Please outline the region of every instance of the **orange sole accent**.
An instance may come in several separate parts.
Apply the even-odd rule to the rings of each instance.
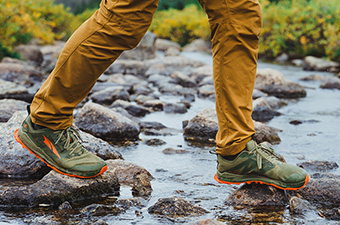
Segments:
[[[253,181],[237,182],[230,182],[224,181],[219,179],[215,173],[214,178],[217,182],[230,185],[231,184],[236,184],[238,185],[244,183],[250,184],[253,183],[257,183],[261,184],[270,185],[283,190],[297,190],[302,188],[308,183],[309,179],[309,174],[307,174],[305,182],[301,187],[295,188],[284,188],[271,183],[268,183],[260,181]]]
[[[59,173],[65,175],[72,177],[81,178],[92,178],[97,176],[103,173],[107,170],[108,166],[107,165],[103,167],[99,173],[95,175],[91,176],[81,176],[74,174],[68,174],[61,171],[45,162],[44,160],[33,152],[26,146],[22,143],[17,134],[19,129],[17,129],[14,133],[15,140],[20,144],[21,144],[23,148],[28,150],[30,153],[34,155],[47,165],[49,167]]]

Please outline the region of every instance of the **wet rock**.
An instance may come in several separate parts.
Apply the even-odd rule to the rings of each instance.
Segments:
[[[175,103],[177,104],[171,103],[165,103],[163,107],[164,112],[169,113],[176,113],[183,114],[187,112],[187,107],[182,103]]]
[[[254,138],[257,143],[268,142],[272,144],[277,144],[281,142],[281,140],[278,134],[278,129],[271,127],[259,122],[254,121],[256,134],[255,132]]]
[[[132,90],[131,90],[134,95],[149,95],[155,91],[153,90],[146,85],[142,84],[135,84],[132,88]]]
[[[214,100],[215,98],[215,90],[214,85],[208,84],[201,86],[198,88],[198,97],[201,98],[209,98]]]
[[[162,153],[167,155],[178,154],[185,154],[190,152],[187,150],[181,149],[167,148],[163,150]]]
[[[193,70],[190,75],[193,79],[195,79],[197,83],[201,83],[206,77],[208,77],[212,78],[213,76],[213,71],[212,66],[209,66],[205,65],[200,67],[199,67]]]
[[[257,121],[263,122],[268,121],[272,119],[276,116],[282,115],[281,114],[273,109],[264,98],[259,98],[253,101],[253,107],[252,118]]]
[[[284,53],[282,53],[282,54],[278,56],[275,60],[278,64],[279,63],[284,64],[288,62],[289,58],[288,54]]]
[[[339,165],[334,161],[323,161],[315,160],[312,160],[308,161],[296,164],[298,165],[298,166],[303,168],[308,171],[323,171],[323,172],[339,168]]]
[[[92,224],[95,225],[108,225],[104,220],[100,219],[94,223]]]
[[[321,215],[323,217],[328,218],[326,219],[340,221],[340,209],[338,208],[334,208],[332,209],[328,209],[320,210],[322,211],[318,214]]]
[[[97,198],[104,194],[116,194],[120,187],[117,176],[108,168],[109,171],[93,179],[80,179],[67,176],[58,173],[53,170],[40,180],[33,184],[24,186],[3,187],[0,196],[0,205],[7,207],[27,206],[34,207],[38,206],[40,204],[47,204],[53,206],[57,205],[57,206],[66,201],[70,202],[75,201],[84,200],[88,198]]]
[[[304,63],[304,60],[300,59],[295,59],[290,62],[295,66],[300,67],[302,67]]]
[[[340,79],[336,77],[333,77],[329,78],[324,82],[320,85],[320,88],[327,89],[336,89],[340,90]]]
[[[180,52],[181,53],[179,49],[174,47],[171,47],[167,49],[165,53],[165,56],[180,56]]]
[[[183,51],[192,52],[205,52],[210,53],[212,52],[211,47],[211,43],[202,39],[197,39],[193,41],[185,46],[184,45]]]
[[[160,83],[158,87],[159,92],[163,93],[161,94],[170,95],[181,96],[187,94],[194,94],[195,92],[195,90],[193,89],[185,88],[180,85],[175,84],[171,83]]]
[[[75,118],[75,123],[79,129],[80,129],[95,136],[104,139],[102,140],[113,141],[134,140],[138,139],[139,132],[140,132],[138,124],[126,117],[121,114],[117,113],[110,109],[95,103],[86,103],[79,111]]]
[[[179,133],[179,131],[175,129],[169,128],[158,122],[151,122],[145,121],[147,122],[142,122],[140,123],[141,131],[142,132],[146,135],[160,136],[164,136],[173,135]]]
[[[67,201],[63,202],[60,206],[59,204],[58,210],[60,211],[63,210],[67,210],[72,209],[72,208],[71,204]]]
[[[150,108],[155,111],[163,111],[163,109],[165,102],[164,104],[161,100],[157,100],[157,99],[155,100],[148,100],[144,102],[143,106],[147,108]]]
[[[316,74],[308,76],[307,76],[300,79],[300,80],[305,81],[325,81],[330,77],[328,76],[323,76]]]
[[[42,81],[45,77],[41,72],[37,70],[32,66],[19,64],[17,63],[0,63],[0,79],[1,79],[23,85],[27,87],[31,86],[36,82]]]
[[[286,205],[286,201],[284,191],[268,185],[257,184],[251,183],[253,184],[246,184],[228,196],[225,203],[232,205],[243,205],[255,207],[262,206],[282,206]]]
[[[339,71],[340,64],[336,62],[331,61],[311,56],[308,56],[304,58],[304,62],[303,69],[306,70],[325,71]]]
[[[282,99],[280,99],[274,96],[266,96],[264,97],[263,97],[272,109],[278,109],[284,106],[288,105],[287,101],[286,101]]]
[[[188,76],[178,71],[177,71],[173,73],[172,73],[170,77],[175,81],[175,83],[180,85],[184,87],[191,88],[193,88],[197,86],[196,82]]]
[[[164,75],[157,74],[153,74],[148,77],[148,82],[158,87],[163,83],[170,83],[172,81],[174,83],[175,83],[172,78],[169,77]]]
[[[205,219],[198,222],[192,223],[189,225],[224,225],[226,224],[219,221],[212,219]]]
[[[22,65],[27,65],[27,63],[19,59],[7,57],[3,57],[3,60],[2,58],[1,63],[16,63]]]
[[[181,198],[176,197],[172,197],[170,198],[162,198],[157,201],[154,205],[148,208],[148,212],[151,214],[165,215],[166,216],[173,217],[184,216],[197,215],[201,215],[206,213],[208,212],[204,209],[198,206],[196,206],[188,202]]]
[[[87,206],[79,211],[86,216],[98,216],[113,215],[117,215],[120,213],[124,212],[124,210],[114,205],[93,204]]]
[[[289,122],[290,124],[294,125],[298,125],[304,123],[302,121],[298,120],[293,120]]]
[[[218,126],[217,117],[215,109],[205,109],[197,114],[194,118],[189,121],[188,125],[184,128],[184,132],[183,134],[186,141],[191,141],[205,143],[215,143],[216,134],[218,130]],[[256,142],[260,143],[266,141],[272,144],[276,144],[280,142],[280,139],[277,132],[278,130],[258,122],[254,121],[256,133],[254,137]]]
[[[132,193],[134,197],[142,196],[146,197],[151,195],[152,191],[152,189],[149,175],[145,173],[138,173],[134,175],[134,179],[132,187]]]
[[[174,48],[180,50],[181,46],[177,43],[169,40],[157,38],[155,42],[156,51],[157,50],[162,51],[166,51],[170,48]]]
[[[292,213],[297,214],[304,214],[309,211],[314,210],[314,209],[311,204],[307,201],[303,199],[299,198],[295,196],[293,196],[289,201],[289,208]]]
[[[104,90],[93,93],[90,97],[91,100],[96,103],[100,104],[104,104],[108,105],[113,103],[114,101],[118,100],[122,100],[129,101],[129,96],[130,96],[126,88],[117,86],[119,87],[109,87],[104,89]]]
[[[155,58],[155,47],[156,35],[153,33],[148,31],[144,36],[139,44],[134,49],[126,51],[123,52],[119,58],[120,59],[124,59],[139,60],[141,61]]]
[[[148,108],[138,105],[125,101],[121,100],[117,100],[109,107],[112,108],[116,108],[120,107],[124,109],[130,114],[134,116],[141,117],[145,116],[146,114],[150,113],[150,110]]]
[[[264,97],[268,96],[263,92],[257,89],[254,89],[253,91],[252,98],[255,99],[263,97]]]
[[[310,179],[310,180],[307,185],[303,188],[296,191],[303,197],[303,198],[311,202],[314,202],[319,204],[339,206],[340,204],[340,190],[339,188],[340,184],[340,180],[339,176],[333,176],[330,174],[327,176],[320,176],[320,178],[316,178]]]
[[[130,198],[128,199],[120,199],[115,202],[115,205],[117,205],[122,208],[124,209],[128,209],[132,207],[142,207],[144,203],[141,200],[141,198]]]
[[[26,110],[26,106],[28,105],[26,102],[18,100],[7,99],[3,99],[1,100],[0,101],[0,122],[7,122],[12,116],[16,111],[21,111]]]
[[[30,94],[26,88],[22,85],[16,84],[17,83],[7,81],[0,79],[0,99],[12,99],[21,100],[27,102],[31,102],[33,98],[33,94]]]
[[[145,106],[144,104],[148,101],[159,100],[159,97],[155,96],[145,95],[139,95],[134,98],[132,97],[131,99],[139,104],[143,105],[145,107],[153,107],[151,106]]]
[[[38,46],[34,45],[20,45],[16,47],[15,47],[14,51],[18,52],[23,60],[28,61],[34,65],[37,66],[41,65],[41,64],[43,61],[43,55]]]
[[[106,161],[108,165],[108,167],[112,169],[117,176],[120,184],[123,185],[130,185],[132,186],[134,184],[135,176],[139,174],[146,174],[149,179],[153,179],[153,176],[144,168],[133,163],[117,159],[118,160],[110,160]]]
[[[156,138],[152,139],[150,139],[145,142],[146,145],[153,146],[158,146],[166,144],[166,142],[160,139]]]
[[[140,75],[144,75],[148,69],[148,68],[143,61],[133,60],[128,60],[118,59],[111,65],[109,67],[105,72],[104,74],[108,74],[106,75],[119,73],[122,74]]]
[[[51,55],[55,57],[56,59],[59,56],[66,42],[60,41],[56,41],[51,45],[46,45],[40,46],[40,50],[44,56],[49,55]]]
[[[111,82],[116,84],[120,84],[123,86],[127,86],[131,87],[138,84],[145,85],[147,85],[147,83],[145,80],[138,77],[134,75],[128,74],[114,74],[112,75],[107,75],[107,80],[103,80],[103,82]]]
[[[304,97],[306,96],[306,92],[304,88],[300,85],[296,83],[286,80],[284,76],[278,71],[271,69],[261,69],[263,70],[258,70],[256,77],[255,88],[266,93],[270,95],[273,95],[279,98],[297,98]]]
[[[14,136],[14,131],[20,127],[23,120],[26,118],[27,114],[25,111],[15,112],[11,119],[6,123],[0,123],[0,163],[0,177],[5,178],[41,178],[50,171],[49,167],[33,155],[29,153],[29,151],[23,148],[20,144],[15,141]]]

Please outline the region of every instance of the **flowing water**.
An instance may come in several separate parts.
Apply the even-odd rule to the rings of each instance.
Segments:
[[[72,224],[90,224],[97,220],[102,219],[109,224],[185,224],[199,221],[203,219],[218,219],[235,224],[243,224],[251,221],[275,224],[336,224],[336,221],[328,221],[314,213],[309,213],[304,216],[297,216],[290,213],[288,208],[282,207],[258,209],[228,206],[224,202],[227,196],[240,186],[234,185],[220,185],[212,178],[216,171],[216,156],[209,153],[213,146],[207,147],[195,146],[185,142],[181,133],[173,136],[150,136],[140,135],[141,141],[132,145],[118,147],[126,161],[133,162],[146,168],[155,177],[152,181],[153,192],[150,198],[144,200],[145,207],[139,208],[132,208],[123,213],[116,216],[88,217],[77,215],[70,215],[66,218],[55,216],[55,211],[43,208],[36,210],[21,209],[16,211],[6,210],[0,212],[0,224],[28,224],[36,217],[41,219],[35,221],[46,221],[46,225],[58,220],[64,222],[68,221]],[[306,87],[307,97],[296,100],[289,100],[288,105],[279,110],[283,115],[274,118],[266,124],[282,130],[279,134],[282,141],[279,145],[274,146],[277,152],[285,156],[288,162],[297,163],[309,160],[320,160],[335,161],[340,165],[340,156],[338,146],[340,139],[340,90],[324,90],[319,88],[320,82],[304,82],[299,79],[313,74],[326,75],[330,73],[312,72],[307,72],[297,67],[277,65],[260,62],[258,68],[271,68],[281,71],[287,79],[297,82]],[[177,218],[173,219],[149,214],[146,209],[151,206],[160,198],[177,196],[200,206],[210,212],[201,216]],[[169,114],[162,112],[155,112],[144,117],[141,121],[157,121],[171,128],[182,129],[182,121],[191,119],[200,111],[206,108],[214,108],[214,102],[197,98],[188,112],[184,114]],[[211,56],[197,53],[184,53],[182,55],[211,64]],[[162,146],[147,146],[144,141],[152,138],[160,138],[167,143]],[[131,187],[122,186],[119,199],[132,198]],[[183,154],[175,154],[169,155],[161,152],[166,148],[171,148],[188,150]],[[163,96],[161,100],[168,102],[178,102],[181,97]],[[298,125],[290,125],[290,120],[299,120],[304,123]],[[340,175],[340,169],[331,172]]]

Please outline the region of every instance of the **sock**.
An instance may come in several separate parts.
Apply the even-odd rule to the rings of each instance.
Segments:
[[[226,156],[221,156],[225,159],[231,161],[233,161],[243,150],[242,151],[234,155]]]
[[[39,125],[38,125],[32,122],[33,128],[35,130],[43,129],[47,127]]]

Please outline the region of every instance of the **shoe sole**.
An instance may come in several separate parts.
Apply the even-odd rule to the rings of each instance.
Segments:
[[[45,160],[28,148],[20,139],[18,135],[19,128],[14,133],[14,137],[17,142],[25,149],[27,149],[30,153],[34,155],[43,162],[49,167],[59,173],[65,175],[72,177],[81,178],[92,178],[98,176],[106,171],[108,167],[107,165],[102,168],[99,173],[96,174],[91,176],[82,176],[75,174],[71,174],[61,171],[55,167],[46,162],[46,160]]]
[[[218,182],[224,184],[229,184],[227,185],[235,184],[240,185],[238,184],[248,183],[246,184],[256,183],[268,185],[270,185],[283,190],[297,190],[302,188],[308,183],[309,179],[309,175],[306,176],[305,181],[303,185],[299,187],[282,187],[276,184],[268,182],[266,182],[258,180],[247,180],[239,182],[234,182],[226,181],[222,180],[217,177],[217,174],[215,174],[214,179]]]

